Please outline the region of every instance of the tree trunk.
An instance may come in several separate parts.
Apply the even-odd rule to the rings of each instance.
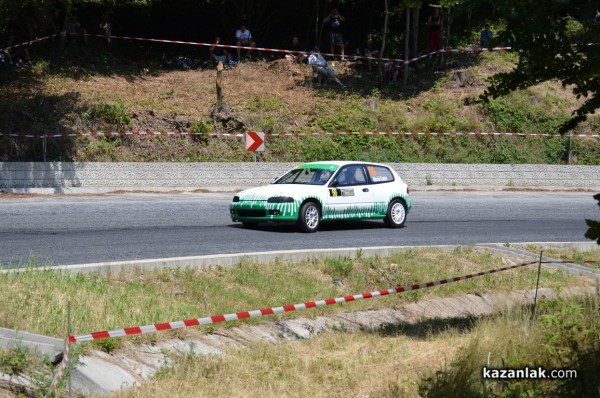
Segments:
[[[217,113],[222,111],[223,107],[222,81],[223,71],[224,67],[222,62],[219,62],[217,66],[216,87],[217,99],[215,108],[216,112]]]
[[[389,13],[389,9],[388,0],[384,0],[384,4],[385,12],[384,20],[383,35],[381,47],[379,54],[379,75],[380,87],[382,87],[384,81],[383,64],[382,59],[385,49],[386,42],[387,38],[388,29]]]
[[[403,87],[406,88],[408,77],[408,72],[409,68],[408,61],[409,46],[410,26],[410,8],[406,7],[406,16],[405,39],[405,48],[404,61],[405,59],[404,66]]]
[[[412,44],[413,42],[412,51],[412,58],[416,57],[419,54],[418,49],[419,27],[419,20],[420,8],[416,7],[417,8],[413,8],[413,24],[412,28],[413,32]]]

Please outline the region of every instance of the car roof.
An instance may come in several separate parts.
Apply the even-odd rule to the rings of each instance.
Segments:
[[[325,164],[330,165],[334,165],[339,167],[347,165],[355,164],[359,164],[374,165],[388,167],[390,167],[384,164],[370,162],[360,161],[318,161],[316,162],[311,162],[302,164],[303,167],[314,165],[323,165]]]

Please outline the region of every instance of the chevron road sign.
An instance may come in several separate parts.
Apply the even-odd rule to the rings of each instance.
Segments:
[[[265,141],[265,132],[245,132],[245,137],[246,149],[253,152],[258,151],[265,151],[264,139]]]

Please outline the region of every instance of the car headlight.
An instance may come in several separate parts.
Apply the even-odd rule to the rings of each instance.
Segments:
[[[268,203],[293,203],[294,201],[295,200],[291,197],[287,197],[281,196],[279,197],[272,197],[267,200]]]
[[[239,202],[240,200],[239,195],[238,197],[237,195],[233,197],[233,202]]]

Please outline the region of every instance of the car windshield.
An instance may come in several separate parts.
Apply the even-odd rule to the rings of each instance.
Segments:
[[[322,185],[326,184],[331,177],[332,173],[331,171],[319,168],[299,168],[291,171],[286,174],[274,182],[274,184],[299,184]]]

